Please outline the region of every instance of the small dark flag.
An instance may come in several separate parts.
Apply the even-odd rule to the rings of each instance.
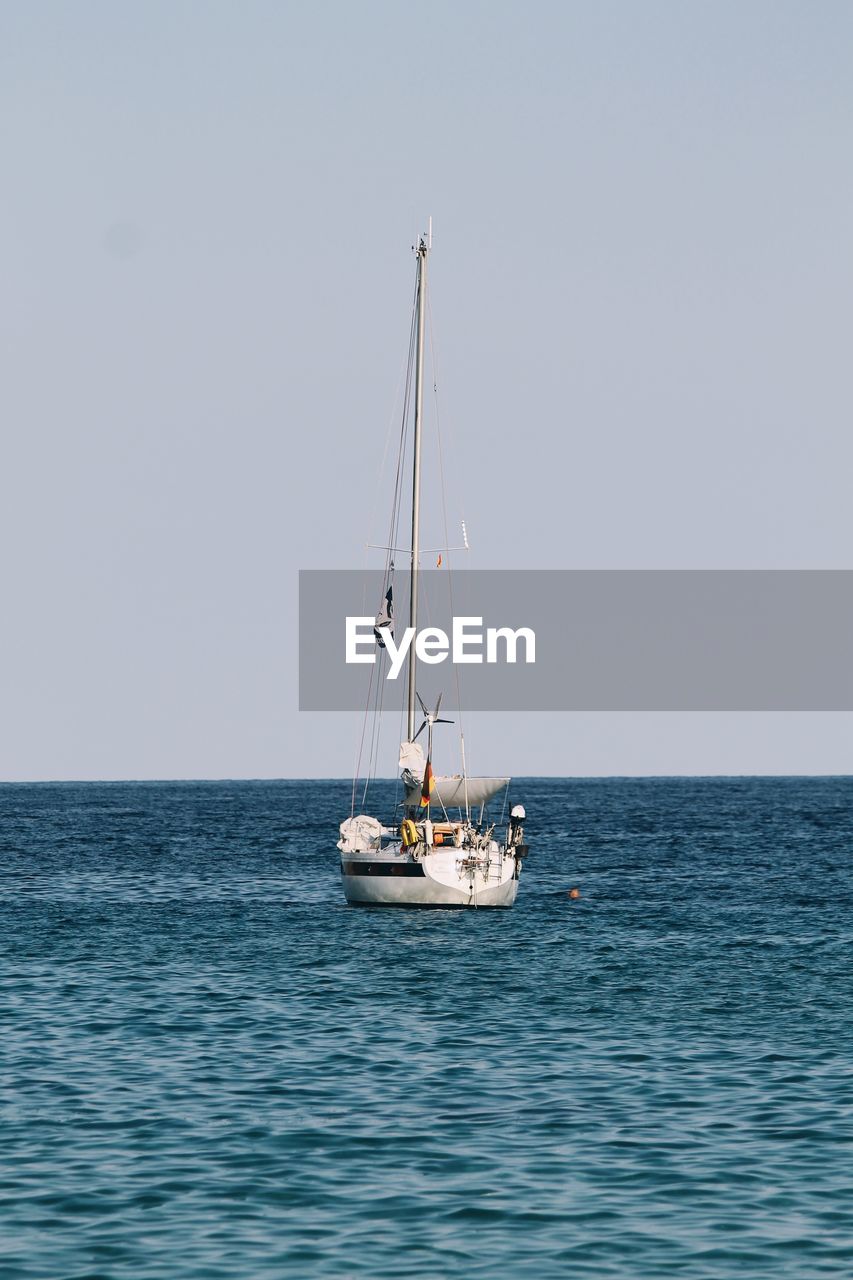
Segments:
[[[375,638],[380,647],[386,648],[385,633],[390,633],[393,637],[393,587],[389,585],[382,607],[376,617],[374,631]]]

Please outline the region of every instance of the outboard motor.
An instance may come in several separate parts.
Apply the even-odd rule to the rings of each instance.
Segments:
[[[526,811],[522,805],[516,805],[511,810],[507,844],[520,859],[528,854],[528,846],[524,843],[523,824],[526,817]]]

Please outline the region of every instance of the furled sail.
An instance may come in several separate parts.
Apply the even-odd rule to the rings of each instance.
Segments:
[[[467,800],[469,808],[474,808],[486,803],[500,792],[511,780],[507,777],[497,778],[469,777],[466,782],[462,774],[450,776],[435,776],[432,797],[433,807],[442,804],[446,808],[465,807],[467,789]],[[421,800],[421,783],[414,786],[407,785],[405,796],[405,805],[419,805]]]
[[[412,742],[402,742],[400,748],[399,764],[402,779],[407,789],[419,789],[423,780],[425,769],[425,758],[420,744]]]

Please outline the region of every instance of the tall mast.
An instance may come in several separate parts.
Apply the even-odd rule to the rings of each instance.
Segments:
[[[410,599],[409,627],[417,629],[418,585],[421,436],[423,405],[423,377],[424,355],[425,305],[427,278],[427,257],[431,240],[431,222],[430,218],[430,233],[420,238],[416,252],[418,257],[417,300],[416,362],[415,371],[415,405],[413,455],[412,535],[411,544]],[[408,724],[407,739],[412,742],[415,732],[416,710],[416,663],[415,648],[413,643],[409,651],[408,686]]]

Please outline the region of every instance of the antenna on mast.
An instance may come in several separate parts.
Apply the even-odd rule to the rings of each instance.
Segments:
[[[430,216],[428,220],[427,247],[431,252],[432,246],[432,216]]]

